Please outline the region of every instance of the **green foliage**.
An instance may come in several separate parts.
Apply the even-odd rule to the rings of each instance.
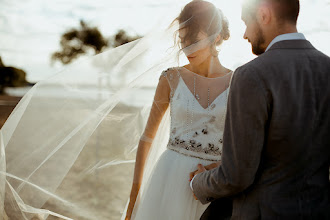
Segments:
[[[102,52],[105,48],[112,47],[116,47],[137,39],[140,37],[138,36],[132,37],[128,35],[124,30],[119,30],[113,39],[108,39],[103,36],[97,27],[91,27],[83,21],[80,21],[80,25],[79,29],[73,28],[62,35],[60,43],[62,49],[52,54],[51,59],[53,61],[59,61],[64,64],[68,64],[80,56],[87,53],[91,50],[96,54]]]
[[[26,79],[26,74],[23,70],[12,67],[6,67],[3,63],[0,56],[0,94],[3,94],[4,92],[4,88],[7,87],[16,87],[25,86],[29,84]]]
[[[138,39],[141,37],[139,36],[133,36],[135,37],[129,36],[126,32],[126,31],[122,30],[122,29],[118,31],[114,38],[113,47],[121,46],[122,45]]]
[[[53,53],[51,57],[52,61],[60,60],[63,64],[68,64],[70,63],[79,56],[88,52],[91,48],[94,52],[96,54],[102,51],[106,47],[108,46],[108,40],[105,39],[100,32],[97,27],[91,27],[84,22],[85,21],[80,21],[80,25],[79,29],[74,28],[63,34],[60,41],[61,49],[60,51]]]

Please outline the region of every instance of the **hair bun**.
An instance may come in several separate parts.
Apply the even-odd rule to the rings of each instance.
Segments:
[[[221,13],[222,21],[222,28],[220,33],[223,40],[228,40],[230,37],[229,23],[227,19],[224,15],[222,11],[219,8],[220,15]]]
[[[229,25],[227,19],[223,19],[222,29],[221,31],[221,35],[223,39],[224,40],[228,40],[230,36]]]

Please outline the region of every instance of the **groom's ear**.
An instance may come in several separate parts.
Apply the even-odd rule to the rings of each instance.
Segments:
[[[260,25],[269,25],[272,20],[272,13],[273,13],[269,4],[265,3],[259,6],[257,10],[257,17],[256,15],[257,20]]]

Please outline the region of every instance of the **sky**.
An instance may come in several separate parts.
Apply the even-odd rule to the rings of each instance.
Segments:
[[[79,26],[79,21],[83,19],[93,26],[97,26],[103,35],[108,37],[115,34],[119,29],[123,29],[132,35],[144,35],[152,31],[166,20],[170,23],[178,14],[183,6],[190,1],[182,0],[112,0],[53,0],[49,1],[41,0],[0,0],[0,55],[5,65],[21,68],[27,72],[27,79],[33,83],[49,77],[61,70],[63,66],[58,63],[52,66],[50,60],[51,54],[60,49],[59,43],[61,35],[71,28]],[[228,19],[231,36],[230,40],[224,43],[220,52],[220,60],[230,68],[240,65],[256,57],[251,53],[251,47],[247,41],[242,38],[245,26],[240,17],[240,0],[211,0],[216,6],[222,10]],[[307,39],[319,50],[330,56],[330,46],[328,42],[330,35],[330,0],[300,0],[301,9],[298,21],[298,31],[304,33]]]

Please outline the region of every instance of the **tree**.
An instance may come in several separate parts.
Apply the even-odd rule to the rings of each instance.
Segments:
[[[4,67],[4,65],[0,56],[0,67]]]
[[[58,60],[64,64],[69,64],[75,59],[84,54],[86,54],[92,49],[95,54],[102,52],[105,48],[112,47],[116,47],[140,38],[140,36],[129,36],[124,30],[120,30],[115,34],[113,38],[108,39],[103,36],[97,27],[91,27],[81,20],[79,29],[73,28],[62,35],[60,43],[61,47],[61,51],[53,53],[51,59],[53,62]]]
[[[3,63],[1,57],[0,58],[0,94],[3,94],[4,92],[4,88],[7,87],[16,87],[25,86],[30,84],[26,79],[26,75],[25,71],[22,70],[14,67],[6,67]]]
[[[122,45],[130,42],[140,38],[140,36],[133,36],[133,37],[128,35],[125,30],[120,29],[114,37],[113,47],[121,46]]]
[[[80,22],[80,28],[78,29],[73,28],[67,32],[62,35],[60,43],[61,47],[61,51],[53,53],[51,57],[52,61],[60,60],[63,64],[68,64],[70,63],[79,56],[87,53],[90,49],[94,50],[94,54],[100,53],[104,48],[108,46],[108,40],[104,38],[100,32],[97,27],[91,27],[82,20]]]

